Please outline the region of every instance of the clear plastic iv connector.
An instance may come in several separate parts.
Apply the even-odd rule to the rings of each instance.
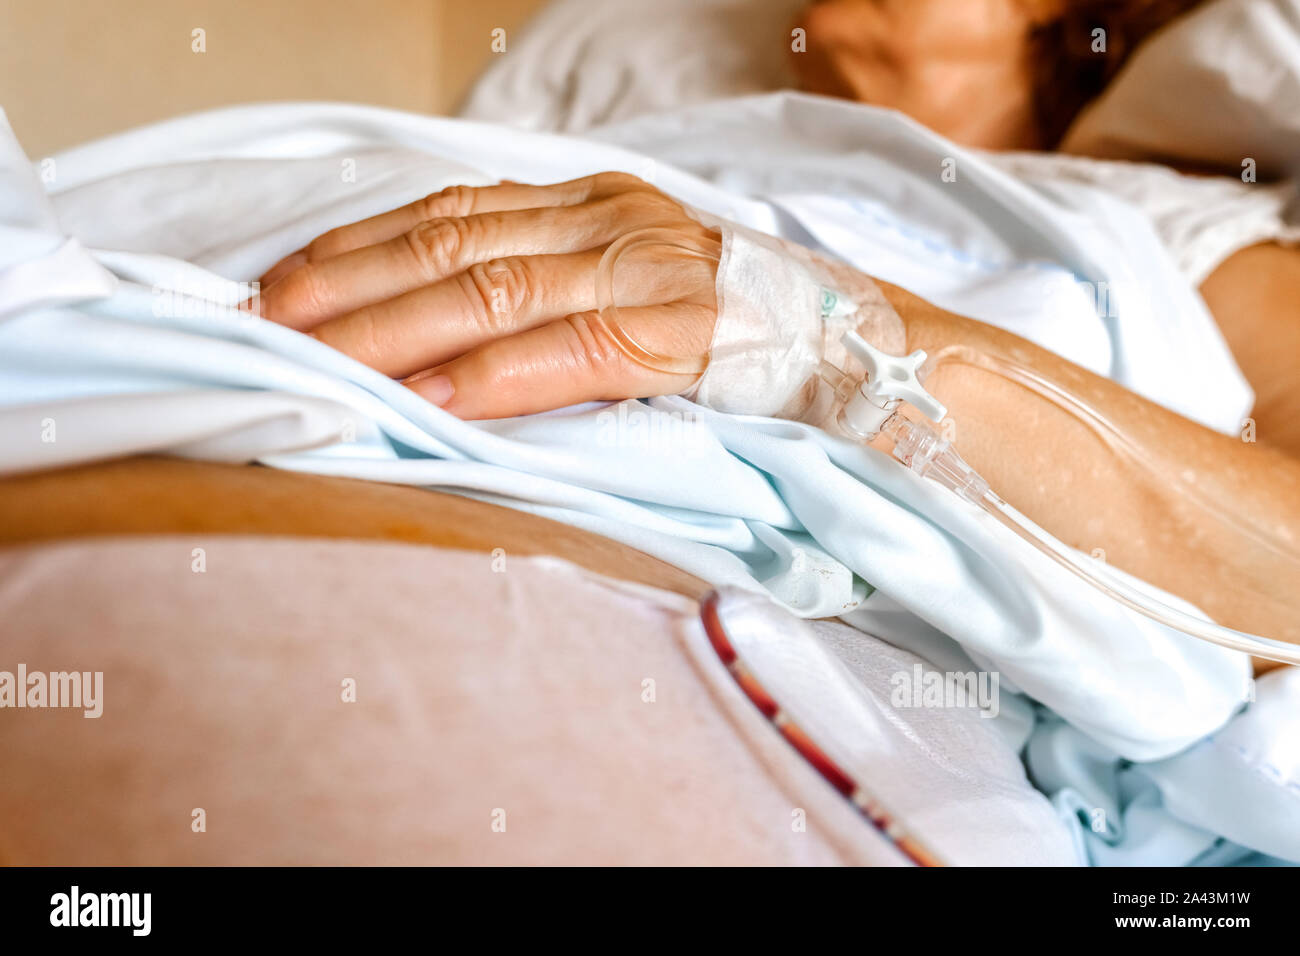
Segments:
[[[1100,437],[1117,457],[1146,479],[1177,495],[1198,522],[1215,522],[1223,533],[1218,539],[1238,542],[1234,554],[1225,556],[1222,571],[1255,600],[1286,608],[1294,607],[1300,583],[1300,553],[1234,511],[1228,503],[1211,499],[1167,467],[1157,466],[1130,437],[1087,401],[1009,357],[958,345],[943,349],[931,360],[921,351],[899,356],[884,352],[851,330],[842,337],[843,347],[864,372],[854,375],[823,361],[821,375],[835,393],[840,408],[835,418],[842,433],[867,443],[884,434],[892,443],[892,457],[923,478],[930,479],[994,517],[1027,543],[1111,599],[1162,624],[1217,645],[1278,662],[1300,665],[1300,644],[1232,629],[1175,608],[1136,588],[1106,564],[1067,546],[1004,500],[928,422],[902,415],[904,402],[933,423],[942,420],[947,409],[926,390],[923,379],[939,365],[949,363],[972,366],[1011,381],[1076,418]],[[720,245],[683,243],[673,234],[648,229],[625,237],[609,247],[598,270],[597,295],[602,323],[627,356],[651,368],[699,376],[708,367],[708,354],[676,355],[647,347],[627,321],[628,309],[619,309],[621,290],[643,287],[646,264],[718,261]]]

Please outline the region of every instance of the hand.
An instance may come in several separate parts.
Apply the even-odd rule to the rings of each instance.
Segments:
[[[631,359],[597,318],[596,269],[608,244],[627,233],[646,228],[666,229],[686,241],[717,240],[715,234],[689,217],[680,205],[633,175],[605,173],[548,187],[508,183],[480,188],[452,187],[390,212],[327,232],[272,267],[261,280],[261,315],[273,321],[303,331],[386,374],[402,378],[411,389],[463,419],[498,418],[547,410],[589,400],[616,400],[682,392],[695,377],[654,370]],[[619,266],[617,278],[619,319],[634,341],[652,351],[671,356],[705,356],[716,316],[714,261],[658,262],[643,256]]]

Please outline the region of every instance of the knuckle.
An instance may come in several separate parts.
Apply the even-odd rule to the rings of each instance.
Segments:
[[[418,264],[428,272],[433,273],[441,272],[451,267],[465,249],[469,247],[472,229],[467,219],[446,217],[433,219],[417,226],[406,234],[406,239]]]
[[[532,270],[523,257],[505,257],[471,265],[463,274],[466,295],[476,307],[476,311],[491,331],[498,331],[507,326],[510,318],[522,310],[534,294],[536,285]]]
[[[308,262],[317,262],[335,255],[344,245],[343,227],[337,227],[322,234],[314,239],[304,248]]]
[[[429,220],[447,217],[456,217],[469,215],[473,210],[475,199],[475,190],[471,187],[463,185],[451,185],[422,199],[422,218]]]
[[[319,266],[309,262],[284,278],[278,285],[275,296],[278,306],[277,311],[282,314],[314,316],[324,314],[328,307],[328,294],[320,273]]]
[[[653,187],[643,179],[633,174],[621,171],[609,171],[596,174],[595,183],[600,191],[610,193],[634,190],[652,189]]]
[[[569,366],[589,374],[598,379],[603,379],[624,366],[626,357],[615,341],[595,319],[595,313],[572,313],[561,320],[562,340]]]
[[[630,217],[647,224],[664,225],[678,225],[692,222],[678,203],[652,187],[645,190],[638,190],[621,193],[611,200],[616,206],[620,215]]]
[[[478,372],[476,379],[487,392],[507,403],[514,403],[523,393],[520,374],[516,368],[501,362],[489,362],[485,356],[484,360],[478,362]]]
[[[383,328],[370,309],[362,309],[345,319],[346,325],[342,327],[337,323],[325,323],[317,332],[317,338],[363,362],[369,363],[384,353],[385,342],[381,338]]]
[[[513,359],[507,349],[500,347],[509,340],[502,338],[475,349],[457,360],[458,380],[473,382],[475,389],[486,395],[491,395],[493,402],[508,407],[527,399],[528,390],[529,369]]]

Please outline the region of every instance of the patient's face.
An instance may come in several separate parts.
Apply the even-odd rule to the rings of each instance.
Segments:
[[[816,0],[805,9],[799,23],[807,32],[807,51],[792,53],[793,64],[805,89],[901,110],[931,128],[962,143],[989,148],[1034,148],[1038,146],[1033,110],[1033,91],[1028,44],[1033,27],[1054,15],[1061,0]]]

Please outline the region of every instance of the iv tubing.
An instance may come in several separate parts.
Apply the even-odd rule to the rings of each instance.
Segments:
[[[995,374],[1024,387],[1068,412],[1088,427],[1114,450],[1140,466],[1166,485],[1170,485],[1202,509],[1247,532],[1255,543],[1294,563],[1300,580],[1300,554],[1275,538],[1264,533],[1249,519],[1226,508],[1224,502],[1212,499],[1200,489],[1169,472],[1159,472],[1124,433],[1099,411],[1082,399],[1040,375],[1037,371],[1014,361],[966,346],[948,346],[935,353],[932,369],[949,362],[965,365]]]
[[[1283,663],[1300,664],[1300,645],[1270,639],[1230,629],[1179,610],[1135,588],[1092,559],[1086,560],[1008,504],[929,426],[895,414],[885,425],[883,431],[895,440],[893,456],[922,476],[930,478],[987,512],[1041,552],[1116,601],[1162,624],[1217,645]]]

